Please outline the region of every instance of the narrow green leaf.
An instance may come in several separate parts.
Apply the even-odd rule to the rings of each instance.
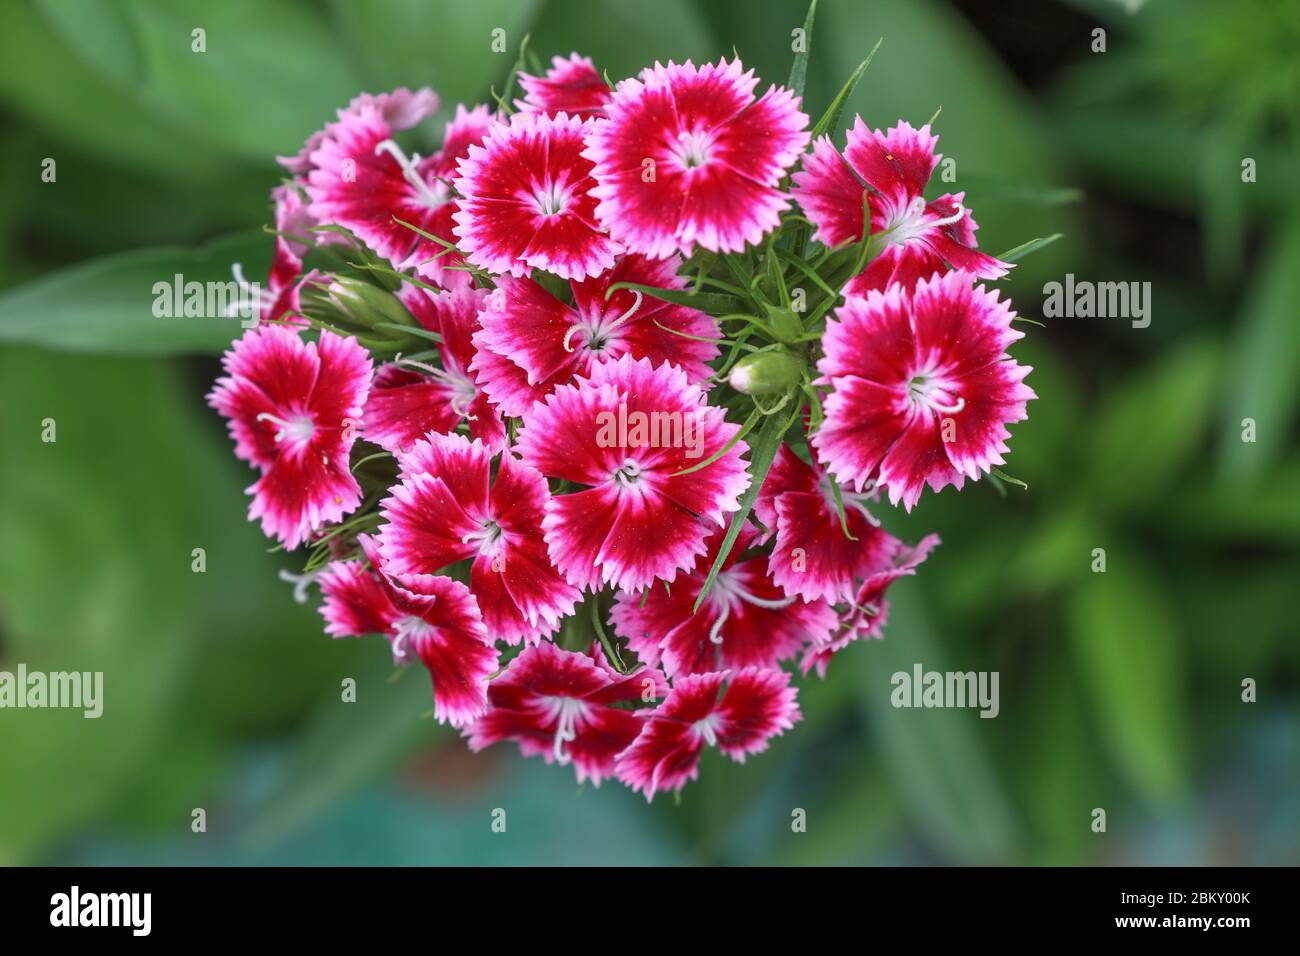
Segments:
[[[1064,237],[1062,233],[1056,233],[1050,236],[1037,238],[1021,244],[996,257],[1001,261],[1011,263],[1016,262],[1028,255],[1045,247]]]
[[[838,124],[845,105],[857,86],[883,42],[883,36],[876,43],[868,55],[853,72],[811,132],[814,141],[818,136],[828,133],[833,136]]]
[[[611,285],[607,291],[607,298],[620,289],[630,289],[670,303],[692,307],[713,315],[737,312],[744,310],[744,302],[737,297],[712,293],[694,293],[684,290],[671,290],[630,282],[621,282]]]
[[[811,0],[803,27],[803,49],[795,54],[788,83],[788,87],[793,91],[796,96],[802,99],[804,92],[816,10],[817,0]]]
[[[793,424],[798,415],[799,407],[796,402],[795,413],[786,418],[776,415],[769,416],[750,448],[750,469],[751,483],[741,497],[739,510],[734,513],[718,554],[694,606],[694,611],[698,611],[745,524],[787,429]]]

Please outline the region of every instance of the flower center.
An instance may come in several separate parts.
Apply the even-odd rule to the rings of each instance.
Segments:
[[[409,615],[397,620],[393,625],[393,633],[392,646],[394,661],[399,663],[407,660],[413,643],[432,636],[434,632],[434,627],[422,618],[413,615]]]
[[[630,488],[638,484],[641,474],[641,467],[638,462],[628,458],[621,467],[613,473],[613,478],[621,487]]]
[[[286,419],[269,413],[261,413],[256,416],[258,421],[268,421],[279,426],[274,436],[275,443],[288,442],[292,444],[305,444],[311,440],[315,432],[315,424],[311,417],[306,413]]]
[[[717,737],[716,732],[720,719],[716,713],[712,713],[696,722],[692,725],[694,730],[703,737],[706,743],[710,746],[717,746]]]
[[[678,159],[686,169],[695,169],[703,166],[708,162],[712,144],[712,138],[709,134],[699,131],[683,132],[678,135],[676,154]]]
[[[435,209],[439,208],[449,200],[450,196],[447,186],[440,182],[431,184],[421,176],[418,167],[421,158],[417,153],[408,158],[392,139],[386,139],[377,144],[374,150],[375,155],[387,154],[399,165],[404,179],[415,190],[420,201],[430,208]]]
[[[793,596],[782,599],[763,599],[750,592],[734,569],[718,573],[709,596],[719,610],[718,617],[710,629],[709,638],[712,643],[720,646],[723,642],[722,628],[729,618],[733,605],[745,604],[769,610],[775,610],[787,607],[796,601]]]
[[[916,375],[907,382],[908,396],[915,406],[927,408],[942,414],[957,414],[965,408],[965,399],[953,394],[951,387],[942,379],[927,371]]]
[[[588,709],[585,702],[571,697],[548,695],[542,698],[552,711],[551,716],[556,722],[553,750],[556,761],[562,765],[569,764],[571,757],[565,750],[565,745],[576,739],[577,726],[585,717]]]
[[[947,217],[926,219],[930,215],[925,199],[917,195],[906,206],[894,208],[887,218],[886,231],[890,244],[902,245],[926,235],[940,227],[954,223],[962,219],[967,214],[962,204],[957,203],[955,213]]]
[[[462,536],[461,542],[476,545],[480,554],[492,554],[496,549],[503,537],[502,527],[492,518],[482,518],[480,522],[481,527]]]
[[[533,197],[538,209],[543,216],[554,216],[560,214],[566,206],[568,197],[565,189],[557,183],[552,183],[545,187],[535,190]]]

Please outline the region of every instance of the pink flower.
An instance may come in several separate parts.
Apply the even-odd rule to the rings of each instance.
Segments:
[[[340,121],[350,116],[354,117],[367,107],[373,108],[395,132],[413,127],[437,110],[440,98],[428,87],[413,91],[403,87],[390,92],[375,95],[363,93],[354,98],[346,108],[336,111]],[[328,127],[312,134],[297,155],[277,157],[277,161],[292,173],[301,174],[309,172],[313,167],[311,156],[320,146],[330,131]]]
[[[542,534],[543,511],[550,498],[545,479],[531,468],[518,462],[507,452],[502,455],[494,480],[490,479],[492,454],[480,443],[454,434],[430,434],[398,455],[402,479],[379,505],[387,522],[379,537],[386,572],[398,576],[435,573],[458,561],[471,559],[470,588],[476,597],[489,635],[508,643],[533,642],[556,631],[562,618],[572,613],[578,594],[550,564]]]
[[[554,497],[546,504],[545,537],[552,563],[578,588],[598,588],[608,583],[632,591],[659,579],[672,580],[678,571],[688,569],[705,550],[709,524],[723,525],[724,515],[737,509],[739,496],[749,482],[741,456],[748,446],[740,441],[706,466],[687,475],[679,472],[709,460],[734,437],[740,426],[727,422],[721,409],[706,406],[700,386],[691,385],[680,367],[625,356],[599,365],[570,385],[560,386],[526,415],[516,446],[524,461],[548,477],[564,480],[586,489]]]
[[[593,648],[589,655],[562,650],[548,641],[522,651],[488,687],[489,710],[466,730],[470,748],[476,752],[504,740],[515,740],[524,756],[542,755],[547,763],[573,764],[579,784],[589,779],[596,785],[614,774],[615,756],[632,744],[642,730],[648,709],[630,709],[612,705],[628,703],[652,704],[669,692],[661,672],[647,667],[629,675],[620,675],[605,664],[599,649]]]
[[[679,678],[665,701],[649,716],[638,739],[618,756],[616,767],[618,778],[650,800],[656,792],[682,789],[687,782],[697,778],[699,760],[705,746],[717,746],[722,753],[741,764],[748,755],[766,750],[769,740],[789,729],[801,718],[789,674],[779,670],[750,667],[734,672],[708,673]],[[727,686],[719,699],[719,692],[725,681]]]
[[[971,274],[957,270],[921,281],[911,291],[895,284],[883,294],[872,289],[866,297],[850,296],[826,327],[818,384],[831,386],[822,426],[811,440],[820,460],[841,482],[851,482],[860,492],[873,481],[888,491],[891,504],[901,500],[910,511],[927,483],[937,492],[951,483],[960,489],[967,477],[974,480],[1005,461],[1007,425],[1027,418],[1026,403],[1037,395],[1022,382],[1031,369],[1014,362],[1006,353],[1006,346],[1024,336],[1010,326],[1015,313],[983,286],[973,287]]]
[[[640,78],[623,80],[606,106],[607,118],[595,120],[584,155],[594,162],[596,214],[614,238],[631,250],[659,259],[678,251],[689,256],[697,244],[712,252],[739,252],[775,228],[790,202],[777,188],[786,171],[797,161],[808,143],[807,116],[798,110],[798,100],[789,90],[773,87],[755,100],[756,77],[738,61],[723,60],[697,68],[692,63],[660,65],[642,71]]]
[[[360,636],[375,633],[389,637],[396,663],[407,663],[412,653],[429,669],[433,684],[436,720],[462,727],[487,710],[487,682],[498,666],[499,655],[487,635],[474,597],[464,585],[447,577],[416,575],[393,582],[380,569],[379,555],[370,536],[358,536],[367,560],[333,561],[318,579],[325,599],[320,611],[326,622],[325,632],[335,637]]]
[[[726,667],[775,667],[778,662],[794,655],[808,643],[826,642],[838,622],[834,610],[825,601],[807,602],[781,591],[768,576],[766,558],[761,555],[742,560],[742,555],[754,544],[760,532],[750,525],[741,532],[698,612],[693,607],[719,551],[723,535],[721,528],[710,536],[707,552],[698,559],[690,573],[675,580],[671,588],[651,588],[644,596],[625,592],[618,596],[611,616],[617,630],[644,663],[661,664],[668,677],[707,672]]]
[[[349,457],[369,387],[372,370],[369,354],[352,339],[322,331],[319,343],[305,343],[294,330],[281,326],[266,326],[248,331],[223,357],[224,374],[207,398],[210,405],[226,418],[237,456],[261,471],[261,477],[247,491],[254,496],[249,511],[250,520],[261,518],[262,531],[292,550],[325,523],[338,521],[360,505],[360,489],[350,470]]]
[[[806,649],[801,662],[802,671],[806,676],[815,666],[820,677],[824,678],[831,658],[849,644],[858,639],[879,638],[887,621],[889,605],[884,596],[890,585],[900,577],[915,575],[915,570],[927,557],[930,551],[940,543],[939,535],[930,534],[912,548],[893,538],[892,552],[878,568],[867,576],[859,587],[850,611],[832,636],[827,641],[811,643]]]
[[[755,514],[776,540],[768,562],[773,579],[786,593],[812,601],[846,602],[852,599],[856,579],[881,563],[897,542],[867,510],[864,500],[869,496],[841,488],[847,533],[839,518],[830,476],[816,463],[809,465],[783,444],[755,502]]]
[[[845,154],[838,153],[829,136],[819,137],[801,172],[794,174],[794,196],[817,229],[814,238],[830,247],[863,239],[863,204],[865,198],[870,212],[872,234],[886,234],[888,241],[864,273],[853,280],[845,291],[860,294],[872,289],[885,290],[892,282],[909,286],[937,271],[946,271],[950,265],[984,278],[1000,278],[1011,266],[975,250],[976,223],[962,204],[964,193],[947,194],[927,204],[923,193],[941,156],[933,151],[937,142],[927,125],[918,130],[903,121],[886,133],[871,131],[860,118],[848,133]]]
[[[377,373],[365,409],[365,438],[393,453],[404,450],[430,432],[450,433],[464,421],[472,438],[481,439],[493,454],[505,448],[506,432],[500,416],[469,367],[476,350],[471,340],[478,328],[478,310],[483,306],[488,292],[469,288],[433,293],[416,286],[404,286],[397,296],[422,327],[442,337],[437,346],[441,367],[437,368],[421,363],[384,364]]]
[[[553,115],[564,113],[586,119],[604,115],[604,106],[610,98],[611,90],[590,59],[574,52],[568,59],[557,56],[552,58],[552,67],[542,78],[519,72],[519,81],[526,95],[522,101],[516,101],[516,106],[523,111],[538,111]]]
[[[325,136],[311,156],[313,167],[306,178],[311,214],[322,222],[344,226],[399,270],[412,269],[444,286],[466,287],[471,281],[467,272],[450,267],[464,261],[459,254],[401,224],[405,222],[448,243],[455,242],[452,230],[457,203],[447,185],[457,161],[485,136],[493,121],[485,106],[469,111],[459,106],[455,118],[447,125],[442,149],[428,158],[408,157],[392,139],[395,130],[375,103],[368,103],[353,111],[340,112],[340,119],[326,128]]]
[[[532,280],[503,277],[481,314],[482,331],[474,337],[480,350],[474,366],[488,394],[508,416],[522,416],[537,401],[545,399],[557,386],[589,373],[594,366],[627,354],[659,364],[667,361],[682,367],[693,384],[713,374],[707,363],[718,355],[718,346],[697,339],[720,337],[718,326],[708,314],[622,289],[607,296],[610,286],[624,281],[671,289],[685,288],[685,281],[677,275],[680,259],[649,260],[639,256],[624,256],[609,270],[594,278],[571,282],[572,306],[558,299]]]
[[[612,265],[620,247],[601,230],[594,215],[595,200],[589,196],[591,163],[582,157],[586,125],[577,117],[523,111],[492,127],[481,146],[472,146],[459,164],[455,188],[462,198],[453,229],[469,262],[493,272],[523,276],[532,268],[544,269],[566,280],[598,275]]]

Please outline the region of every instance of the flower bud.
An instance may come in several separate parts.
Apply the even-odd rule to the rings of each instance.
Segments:
[[[365,330],[371,330],[382,324],[392,324],[404,326],[414,326],[413,318],[399,300],[391,293],[363,280],[350,277],[336,277],[328,286],[328,300],[326,304],[339,313],[345,324]],[[396,331],[391,329],[378,329],[378,335],[391,337]]]
[[[729,384],[738,391],[748,395],[763,396],[783,393],[802,379],[805,362],[799,357],[785,348],[752,354],[739,362],[733,367],[729,377]]]

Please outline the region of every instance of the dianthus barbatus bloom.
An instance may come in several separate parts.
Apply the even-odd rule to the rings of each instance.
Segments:
[[[318,342],[304,342],[296,331],[282,326],[269,325],[246,332],[223,357],[224,374],[207,398],[210,405],[226,418],[237,456],[262,471],[261,478],[246,490],[254,497],[249,510],[250,521],[260,518],[263,532],[292,550],[325,523],[337,521],[360,505],[360,487],[350,471],[349,455],[359,429],[372,373],[371,357],[355,340],[323,331]]]
[[[514,459],[508,451],[502,454],[494,480],[490,478],[492,455],[480,441],[471,442],[460,435],[432,433],[398,456],[402,478],[379,507],[387,521],[378,538],[386,572],[398,576],[435,573],[460,560],[473,559],[469,580],[490,637],[511,643],[533,642],[556,631],[562,618],[572,614],[579,594],[550,564],[542,534],[543,511],[550,498],[545,479],[538,472]]]
[[[371,536],[359,537],[366,560],[333,561],[318,578],[325,601],[319,610],[326,621],[326,633],[338,638],[381,633],[389,639],[396,663],[407,663],[412,655],[425,665],[432,677],[435,718],[460,727],[482,714],[487,706],[487,687],[490,676],[498,668],[499,656],[485,630],[474,596],[464,585],[448,577],[416,575],[394,581],[380,569],[382,562]]]
[[[541,78],[522,72],[518,74],[520,84],[526,95],[523,100],[516,100],[516,106],[522,111],[538,111],[554,115],[562,113],[586,119],[604,115],[604,106],[610,98],[611,90],[590,59],[574,52],[566,59],[559,56],[552,57],[552,66]]]
[[[688,781],[697,779],[699,760],[705,746],[717,746],[722,753],[741,764],[749,754],[765,751],[771,738],[791,728],[800,718],[796,689],[790,686],[790,675],[780,670],[749,667],[740,670],[694,675],[677,679],[667,698],[649,716],[638,739],[616,759],[617,778],[650,800],[656,792],[682,789]]]
[[[621,257],[614,267],[595,278],[570,282],[574,304],[564,303],[531,279],[502,278],[495,293],[488,296],[480,319],[483,328],[473,339],[479,350],[473,366],[488,393],[506,415],[521,416],[561,384],[625,353],[657,364],[667,361],[682,367],[693,384],[713,374],[707,363],[719,355],[716,343],[698,340],[720,338],[719,326],[706,313],[621,289],[606,297],[610,286],[625,281],[667,289],[684,289],[686,281],[677,275],[680,259],[651,260],[635,255]]]
[[[667,681],[656,668],[643,668],[626,676],[609,669],[598,646],[587,655],[563,650],[548,641],[522,651],[488,687],[489,710],[465,731],[471,749],[476,752],[503,740],[515,740],[524,756],[542,755],[548,763],[573,764],[579,784],[589,779],[596,785],[614,773],[616,755],[632,744],[643,728],[648,707],[668,693]],[[614,704],[641,703],[642,709],[628,709]]]
[[[587,125],[580,118],[523,111],[492,127],[481,145],[472,146],[458,164],[459,175],[453,182],[461,198],[453,230],[468,261],[493,273],[521,276],[536,267],[568,280],[597,275],[611,266],[621,247],[602,230],[595,217],[595,200],[589,195],[591,163],[582,156]]]
[[[759,530],[749,525],[740,534],[698,612],[693,607],[719,551],[724,532],[720,528],[709,537],[708,548],[688,574],[677,577],[671,588],[652,588],[645,596],[621,592],[611,613],[617,631],[645,663],[660,664],[669,677],[743,666],[773,667],[811,643],[825,643],[839,620],[832,607],[822,600],[809,603],[782,591],[768,576],[766,556],[760,555],[742,560],[742,555],[757,541]]]
[[[726,421],[722,409],[706,406],[701,388],[690,384],[681,368],[626,356],[594,367],[589,375],[559,387],[526,415],[516,446],[524,460],[546,476],[584,486],[586,490],[555,496],[546,504],[545,537],[552,563],[578,588],[598,588],[607,584],[634,591],[658,579],[671,580],[705,551],[709,522],[720,527],[726,514],[738,509],[738,498],[749,482],[742,456],[748,446],[742,441],[721,452],[740,427]],[[718,459],[689,474],[679,473],[720,453]]]
[[[754,512],[775,540],[768,563],[774,581],[787,593],[812,601],[846,602],[852,599],[856,579],[882,563],[899,542],[881,528],[864,503],[868,495],[840,489],[845,519],[841,524],[831,478],[818,463],[807,464],[786,445],[782,445],[756,500]]]
[[[354,116],[364,108],[371,107],[377,110],[385,122],[395,131],[405,130],[413,127],[436,111],[440,102],[436,92],[426,87],[413,91],[404,86],[393,91],[379,94],[360,94],[352,99],[347,107],[337,110],[337,116],[341,119],[349,115]],[[305,174],[313,168],[311,156],[324,140],[330,130],[326,127],[312,134],[296,156],[280,156],[276,159],[283,167],[296,174]]]
[[[931,534],[922,539],[916,546],[910,547],[894,538],[890,555],[861,582],[849,611],[828,641],[812,644],[806,649],[801,662],[801,670],[806,676],[815,666],[820,677],[824,677],[831,658],[849,644],[858,639],[880,638],[887,619],[889,606],[885,596],[890,585],[900,577],[914,575],[916,567],[926,559],[930,551],[940,543],[939,535]]]
[[[484,138],[493,121],[486,107],[467,110],[461,105],[452,121],[447,124],[442,149],[426,159],[406,155],[392,139],[395,130],[375,103],[342,113],[339,120],[326,128],[325,136],[311,156],[313,167],[307,175],[307,191],[312,201],[309,212],[322,222],[344,226],[397,269],[411,269],[445,287],[470,285],[469,273],[451,267],[463,261],[459,254],[401,224],[406,223],[449,243],[454,243],[453,218],[458,205],[448,185],[458,159]]]
[[[377,373],[364,411],[365,438],[396,454],[431,432],[448,433],[465,421],[470,437],[480,439],[494,454],[506,446],[506,432],[502,420],[469,367],[476,351],[471,338],[478,329],[478,312],[489,294],[484,290],[460,289],[434,293],[410,284],[398,292],[398,298],[424,328],[442,337],[437,346],[441,368],[415,362],[383,364]]]
[[[872,288],[883,290],[893,283],[911,284],[946,268],[964,269],[982,278],[1000,278],[1011,266],[975,249],[977,224],[962,204],[964,193],[948,194],[927,203],[923,193],[941,156],[933,151],[938,141],[927,125],[918,130],[903,121],[885,133],[870,130],[859,116],[848,134],[844,155],[836,150],[829,135],[818,138],[801,171],[793,176],[794,196],[817,230],[813,237],[830,247],[863,239],[865,198],[871,215],[871,234],[886,233],[887,243],[863,274],[853,280],[849,290],[860,294]]]
[[[865,297],[850,296],[826,328],[818,383],[833,389],[825,402],[825,420],[811,440],[821,462],[837,479],[861,490],[874,481],[887,490],[892,504],[901,500],[909,511],[927,483],[937,492],[951,483],[960,489],[967,477],[974,480],[1005,461],[1007,425],[1027,418],[1026,403],[1037,395],[1022,381],[1032,368],[1018,364],[1005,353],[1008,345],[1024,336],[1010,325],[1015,314],[992,292],[973,284],[970,273],[955,271],[920,281],[912,291],[895,284],[883,293],[872,290]]]
[[[689,256],[697,245],[714,252],[739,252],[775,228],[790,202],[777,188],[786,171],[797,161],[809,141],[808,117],[798,109],[798,98],[788,90],[772,86],[760,99],[753,96],[758,79],[737,60],[695,67],[691,62],[643,69],[639,79],[622,80],[606,107],[607,118],[594,120],[585,155],[595,163],[597,215],[613,236],[631,250],[660,259],[677,251]]]

